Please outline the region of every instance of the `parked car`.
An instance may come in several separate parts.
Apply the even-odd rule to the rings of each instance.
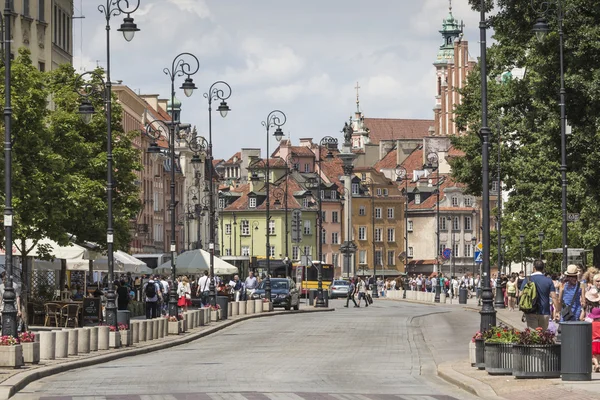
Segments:
[[[300,299],[299,291],[297,290],[296,285],[291,279],[285,278],[270,278],[271,286],[271,299],[274,308],[277,307],[282,307],[289,311],[292,307],[295,311],[299,309]],[[265,281],[263,280],[257,287],[256,291],[252,294],[252,299],[261,299],[265,298]]]
[[[350,282],[345,280],[334,280],[329,288],[329,298],[333,299],[343,297],[343,298],[347,297],[349,288],[350,286]]]

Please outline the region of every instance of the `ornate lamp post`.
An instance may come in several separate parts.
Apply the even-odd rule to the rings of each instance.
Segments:
[[[408,224],[408,206],[409,202],[408,189],[408,182],[407,169],[400,165],[397,165],[395,169],[396,181],[400,183],[404,182],[405,186],[404,191],[404,246],[405,250],[404,263],[404,271],[405,273],[403,299],[407,298],[406,297],[406,293],[408,286],[408,267],[407,269],[408,261]]]
[[[373,276],[376,277],[376,265],[377,267],[375,232],[375,190],[374,188],[375,182],[370,178],[363,179],[362,184],[369,187],[370,200],[371,206],[371,226],[373,262]],[[372,297],[378,297],[377,292],[376,284],[375,283],[372,293]],[[405,250],[408,251],[408,249]]]
[[[290,272],[289,268],[291,263],[289,256],[289,226],[288,203],[288,183],[289,179],[288,176],[290,172],[294,167],[297,164],[298,160],[295,155],[289,154],[286,158],[286,164],[285,185],[283,190],[279,188],[275,189],[273,194],[276,199],[274,203],[275,206],[281,206],[281,199],[283,199],[285,218],[284,222],[285,226],[284,233],[285,231],[285,246],[284,261],[286,269],[286,277],[290,277]],[[290,163],[293,166],[290,169]]]
[[[520,234],[519,236],[520,246],[520,254],[522,271],[524,271],[525,273],[524,254],[524,241],[525,237],[524,234]]]
[[[560,167],[562,187],[561,185],[562,197],[561,203],[562,219],[562,266],[561,271],[564,272],[568,264],[567,195],[567,149],[566,126],[566,97],[564,63],[564,10],[562,0],[545,0],[536,8],[536,0],[531,0],[531,7],[539,16],[533,28],[534,33],[539,41],[543,41],[546,35],[550,30],[546,18],[550,12],[551,7],[555,5],[558,25],[559,44],[560,82],[560,102],[559,100],[560,112],[561,148],[561,163]]]
[[[435,295],[434,302],[439,303],[442,289],[442,269],[439,263],[440,257],[440,217],[439,213],[440,195],[439,161],[439,155],[435,152],[429,152],[426,157],[427,161],[426,169],[430,171],[436,170],[436,187],[435,191],[436,195],[436,252],[435,250],[436,258],[436,268],[438,276],[437,283],[435,290]]]
[[[265,297],[270,303],[271,299],[270,263],[271,256],[269,227],[270,221],[270,176],[269,153],[269,144],[270,138],[269,134],[270,128],[276,128],[273,135],[278,142],[283,138],[283,132],[281,128],[285,123],[287,119],[285,114],[279,110],[274,110],[269,113],[265,121],[260,122],[266,129],[267,140],[266,147],[266,151],[265,166],[266,170],[265,177],[266,201],[266,262],[267,272],[265,280]]]
[[[97,9],[105,15],[106,25],[106,53],[107,57],[106,80],[92,72],[87,72],[79,76],[76,80],[76,89],[82,99],[79,109],[79,113],[84,123],[89,123],[95,111],[89,99],[89,95],[102,93],[105,104],[105,114],[107,122],[107,243],[108,287],[106,309],[106,321],[109,326],[117,326],[117,316],[116,295],[113,284],[114,280],[114,267],[113,186],[112,121],[112,95],[110,51],[110,21],[112,16],[127,14],[118,31],[122,32],[126,41],[131,41],[138,29],[131,16],[139,7],[140,1],[114,0],[107,0],[105,5],[101,4]],[[5,59],[6,96],[5,113],[5,143],[9,143],[5,148],[5,184],[6,188],[5,209],[5,219],[4,223],[6,242],[6,270],[8,278],[4,297],[3,326],[2,330],[4,335],[16,333],[16,309],[14,305],[15,298],[12,283],[12,224],[11,159],[11,123],[12,113],[10,101],[11,67],[10,31],[11,1],[6,0],[4,25],[5,29]],[[89,84],[84,82],[86,74],[92,76],[99,84]],[[80,89],[83,84],[84,90]]]
[[[539,256],[540,254],[539,259],[542,260],[543,258],[543,242],[545,238],[544,232],[542,231],[540,231],[538,235],[539,239],[540,247]]]

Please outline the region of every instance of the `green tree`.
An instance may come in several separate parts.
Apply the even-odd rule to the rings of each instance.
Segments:
[[[552,32],[539,44],[531,29],[538,16],[528,2],[506,0],[488,1],[487,8],[495,7],[494,14],[489,20],[495,42],[488,50],[489,86],[488,90],[490,125],[493,131],[491,151],[491,180],[495,180],[497,142],[500,135],[502,146],[502,174],[505,187],[510,193],[503,220],[503,233],[507,238],[509,260],[520,261],[519,234],[525,234],[526,257],[537,257],[539,245],[538,232],[545,232],[544,248],[561,248],[560,118],[559,97],[560,78],[558,33],[555,9],[551,9],[548,18]],[[600,264],[600,180],[599,147],[600,143],[599,122],[596,111],[600,105],[600,43],[596,40],[600,33],[600,8],[585,0],[562,0],[567,13],[564,21],[565,47],[566,108],[572,133],[568,138],[568,212],[581,212],[581,221],[569,224],[569,247],[594,248],[594,264]],[[477,69],[469,77],[467,85],[463,91],[463,104],[457,108],[457,123],[467,134],[453,141],[454,145],[466,152],[467,157],[454,160],[453,167],[454,178],[468,185],[469,192],[481,194],[481,145],[477,133],[480,127],[481,109],[480,73]],[[502,74],[519,67],[526,72],[522,79],[504,80]],[[550,257],[550,265],[556,269],[560,268],[560,257]],[[478,9],[479,1],[469,0],[474,9]],[[492,250],[496,246],[492,235]]]

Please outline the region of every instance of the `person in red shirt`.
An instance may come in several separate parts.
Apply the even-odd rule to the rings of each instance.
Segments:
[[[597,307],[592,309],[590,313],[588,314],[588,318],[592,320],[592,360],[595,372],[600,372],[600,308]]]

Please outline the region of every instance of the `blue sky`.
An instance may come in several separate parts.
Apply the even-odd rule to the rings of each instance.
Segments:
[[[264,150],[267,138],[261,123],[272,109],[283,110],[289,118],[283,130],[296,143],[302,137],[320,138],[329,135],[341,137],[341,127],[355,109],[356,81],[360,86],[360,104],[366,117],[395,118],[433,118],[435,80],[433,62],[441,42],[440,27],[448,12],[448,0],[306,0],[302,1],[272,0],[141,0],[141,7],[133,16],[140,30],[131,43],[125,42],[117,30],[123,17],[112,18],[112,80],[120,80],[137,92],[169,96],[170,80],[163,72],[177,54],[189,51],[200,59],[200,70],[193,78],[199,89],[190,99],[178,91],[178,97],[182,102],[182,120],[196,125],[200,133],[207,136],[208,122],[207,101],[202,95],[215,80],[226,80],[234,90],[229,102],[232,111],[224,120],[215,113],[213,117],[214,154],[216,158],[227,158],[243,147],[260,147]],[[74,20],[74,67],[82,72],[98,65],[106,67],[105,19],[96,7],[107,0],[74,0],[75,14],[86,18]],[[465,39],[469,41],[471,57],[479,56],[478,13],[472,11],[465,0],[454,0],[453,15],[465,22]]]

